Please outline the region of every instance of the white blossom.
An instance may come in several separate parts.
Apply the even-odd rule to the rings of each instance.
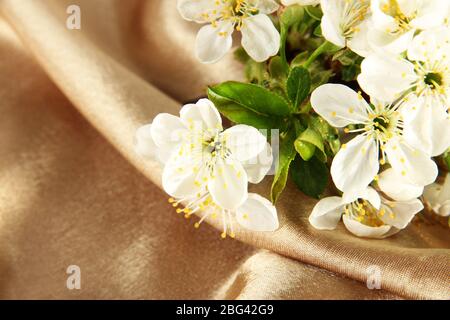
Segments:
[[[413,199],[406,201],[392,201],[382,197],[373,188],[369,187],[359,192],[356,199],[352,201],[347,201],[340,197],[331,197],[325,198],[319,201],[314,208],[309,218],[311,225],[317,229],[324,230],[334,230],[342,217],[345,227],[352,233],[360,237],[377,238],[384,238],[394,234],[407,226],[417,212],[423,210],[423,204],[417,199]]]
[[[266,61],[269,57],[276,55],[280,46],[280,35],[268,15],[276,11],[279,6],[277,2],[273,0],[178,0],[178,10],[184,19],[207,25],[203,26],[198,32],[196,40],[196,54],[199,60],[204,63],[214,63],[221,59],[230,49],[232,45],[232,35],[235,30],[242,32],[242,39],[241,44],[251,58],[258,62]]]
[[[321,24],[322,34],[327,40],[340,47],[348,47],[353,51],[362,56],[366,56],[371,50],[367,41],[367,34],[369,29],[370,5],[370,0],[321,0],[321,6],[323,13]]]
[[[446,27],[424,31],[414,38],[407,53],[407,59],[387,54],[375,54],[368,57],[361,64],[361,73],[358,77],[358,82],[364,91],[380,100],[387,102],[402,98],[405,103],[401,110],[405,123],[404,137],[413,147],[421,149],[433,156],[441,155],[450,145],[450,118],[448,114],[450,103],[450,29]]]
[[[372,24],[371,30],[368,35],[369,42],[374,49],[384,52],[400,53],[407,50],[416,32],[420,30],[425,30],[437,27],[443,24],[448,12],[449,2],[444,0],[371,0]]]
[[[376,102],[370,106],[362,96],[346,86],[338,84],[326,84],[319,87],[312,93],[311,104],[315,111],[334,127],[342,128],[351,124],[357,127],[351,130],[345,128],[345,132],[358,134],[352,139],[343,145],[332,161],[331,174],[336,187],[344,192],[345,199],[352,199],[375,179],[377,179],[380,166],[388,162],[396,172],[412,184],[419,186],[424,186],[433,182],[437,175],[437,167],[428,154],[419,149],[413,148],[403,136],[404,125],[401,114],[398,110],[403,104],[385,104]]]
[[[425,203],[438,215],[446,217],[450,216],[450,173],[447,173],[443,184],[434,183],[426,187],[423,196]]]
[[[182,204],[186,206],[182,209],[178,208],[177,212],[184,212],[187,218],[197,212],[204,214],[202,220],[208,216],[222,216],[224,229],[223,236],[234,234],[231,216],[236,215],[237,221],[245,227],[257,231],[268,231],[278,229],[278,221],[275,207],[267,200],[258,195],[248,193],[248,182],[257,183],[261,181],[270,169],[273,160],[270,146],[263,135],[255,128],[244,125],[237,125],[223,131],[220,115],[212,102],[206,99],[201,99],[197,103],[183,106],[179,117],[165,113],[157,114],[152,123],[138,128],[136,135],[136,152],[147,157],[157,157],[163,164],[162,184],[164,189],[171,197],[169,201],[176,207]]]

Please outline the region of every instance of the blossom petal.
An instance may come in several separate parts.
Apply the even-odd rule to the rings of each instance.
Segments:
[[[177,0],[177,8],[181,16],[186,20],[190,21],[194,21],[198,23],[204,23],[213,20],[217,15],[217,13],[214,13],[214,10],[218,11],[218,8],[214,1],[208,0]]]
[[[331,168],[331,174],[336,187],[342,191],[350,198],[351,198],[358,194],[368,186],[377,174],[379,169],[378,154],[378,150],[375,142],[373,139],[369,139],[364,135],[359,135],[351,140],[348,144],[342,147],[333,160]]]
[[[394,170],[412,183],[422,187],[435,181],[438,171],[436,163],[425,153],[419,149],[415,149],[408,145],[398,137],[394,137],[387,142],[386,147],[386,154],[391,165]]]
[[[378,180],[378,185],[383,193],[395,200],[400,201],[405,201],[417,198],[422,194],[424,189],[423,186],[418,186],[406,180],[403,176],[393,169],[389,168],[381,173]]]
[[[169,155],[175,150],[179,147],[187,133],[187,129],[184,125],[180,118],[166,113],[160,113],[153,119],[152,125],[150,129],[153,140],[155,144],[159,149],[158,151],[162,154]],[[167,156],[162,157],[167,159]]]
[[[450,216],[450,200],[447,200],[441,205],[437,214],[441,216],[446,217]]]
[[[388,225],[384,225],[377,227],[370,227],[350,218],[346,215],[343,215],[343,221],[348,231],[349,231],[355,235],[361,237],[380,239],[386,237],[388,232],[392,227]]]
[[[371,10],[373,23],[373,27],[378,29],[381,30],[395,30],[397,27],[397,23],[395,19],[389,15],[383,12],[382,7],[382,6],[387,4],[388,0],[371,0]]]
[[[416,213],[420,212],[424,207],[421,201],[417,199],[413,199],[408,201],[399,201],[395,202],[385,201],[382,206],[383,214],[378,216],[385,224],[393,226],[398,229],[402,229],[406,227],[414,217]]]
[[[256,7],[259,11],[259,13],[264,14],[270,14],[274,12],[279,9],[279,4],[274,0],[260,0],[256,3]]]
[[[309,218],[309,222],[314,228],[322,230],[330,230],[335,229],[337,225],[341,218],[342,214],[344,211],[344,203],[340,197],[326,197],[328,198],[321,199],[315,206]]]
[[[339,21],[337,18],[333,19],[334,15],[328,14],[327,15],[325,11],[325,14],[322,16],[321,23],[322,34],[325,39],[339,47],[346,47],[345,38],[340,31],[339,25]]]
[[[156,158],[157,152],[157,147],[152,137],[151,132],[151,124],[147,124],[138,128],[136,132],[136,138],[135,150],[140,156],[151,159]]]
[[[421,6],[417,11],[417,15],[409,24],[414,28],[424,30],[432,28],[437,27],[443,24],[445,18],[448,12],[448,2],[440,0],[427,0],[425,1],[421,1]],[[411,1],[405,1],[408,2],[413,2]]]
[[[358,199],[364,199],[369,201],[372,206],[378,210],[380,208],[381,204],[381,198],[376,190],[375,190],[371,187],[367,187],[367,188],[359,190],[359,191],[352,194],[350,194],[344,193],[342,198],[345,203],[350,203],[355,201]]]
[[[424,31],[419,34],[415,36],[407,52],[409,60],[414,61],[421,61],[425,62],[431,59],[437,61],[445,58],[445,56],[449,57],[450,43],[450,29],[447,27],[441,27],[441,28],[429,30]]]
[[[407,50],[413,38],[414,34],[414,29],[404,33],[400,35],[392,35],[388,33],[375,29],[373,29],[368,32],[368,40],[370,44],[374,51],[394,53],[398,54],[403,52]]]
[[[176,151],[171,156],[169,160],[164,167],[162,178],[162,183],[164,191],[173,197],[182,199],[194,195],[204,188],[203,178],[207,176],[204,170],[205,167],[202,164],[202,156],[194,157],[182,155],[180,157],[180,151]],[[180,150],[184,147],[181,145]]]
[[[244,227],[250,230],[257,231],[274,231],[279,228],[279,223],[276,209],[270,201],[261,196],[257,194],[249,193],[247,199],[236,211],[236,218],[238,223]]]
[[[272,149],[269,143],[266,143],[265,148],[254,158],[248,160],[242,163],[245,170],[247,174],[248,180],[251,183],[256,184],[262,181],[262,180],[270,170],[272,166],[273,160]]]
[[[280,35],[269,17],[263,14],[258,14],[245,19],[244,20],[241,30],[242,35],[242,39],[241,43],[243,47],[252,59],[258,62],[262,62],[266,60],[270,57],[276,55],[279,49],[280,43]]]
[[[211,136],[214,136],[217,132],[222,130],[222,121],[219,113],[217,109],[211,101],[207,99],[201,99],[195,104],[188,104],[182,107],[180,111],[180,117],[188,128],[191,124],[195,126],[195,128],[206,130],[210,133]]]
[[[234,210],[238,208],[245,200],[248,194],[247,187],[248,189],[248,179],[245,171],[240,162],[233,159],[226,159],[226,160],[219,158],[214,166],[213,176],[208,180],[208,188],[215,203],[216,203],[221,207],[225,209]]]
[[[214,63],[221,59],[231,48],[232,44],[232,38],[233,26],[232,22],[219,22],[214,25],[207,25],[202,27],[199,31],[197,35],[196,42],[196,55],[199,60],[203,63],[209,64],[210,63]]]
[[[371,24],[370,19],[366,19],[361,22],[358,26],[358,30],[353,32],[352,36],[347,42],[347,46],[353,51],[359,55],[365,57],[369,55],[372,51],[368,41],[368,34],[370,27],[371,29]]]
[[[434,183],[426,187],[423,196],[427,204],[431,207],[434,212],[442,216],[450,216],[450,173],[447,173],[443,186],[437,183]]]
[[[427,97],[411,98],[402,110],[402,114],[410,114],[405,117],[404,134],[405,139],[411,146],[422,150],[432,156],[437,156],[445,152],[450,146],[450,118],[446,110],[447,106],[443,104],[439,105],[439,101]]]
[[[255,128],[250,126],[240,124],[242,125],[237,125],[225,130],[222,134],[226,142],[226,148],[230,150],[233,157],[238,161],[243,162],[256,157],[261,153],[266,146],[267,142],[265,136],[261,133]]]
[[[371,96],[376,98],[381,101],[389,103],[395,100],[402,93],[411,87],[412,83],[418,79],[414,69],[414,65],[405,59],[388,55],[372,54],[363,60],[361,64],[361,72],[357,79],[359,84],[364,91]]]
[[[370,108],[366,101],[354,91],[345,85],[337,84],[324,84],[313,91],[311,98],[311,103],[314,110],[333,126],[338,127],[344,127],[350,124],[364,123],[368,118],[367,109]]]

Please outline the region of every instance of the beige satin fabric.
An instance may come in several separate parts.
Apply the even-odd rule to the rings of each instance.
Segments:
[[[317,298],[340,299],[386,299],[395,298],[446,299],[450,298],[449,277],[450,239],[448,229],[428,217],[416,220],[401,233],[385,240],[360,239],[350,235],[341,224],[336,231],[317,231],[306,221],[315,201],[304,196],[290,184],[277,205],[282,228],[273,233],[253,233],[238,229],[237,240],[221,240],[217,229],[206,225],[198,230],[193,229],[193,218],[186,221],[174,212],[159,187],[161,170],[157,164],[140,159],[133,151],[135,130],[161,112],[177,113],[182,103],[203,96],[207,85],[231,79],[242,79],[242,68],[230,55],[216,65],[200,65],[193,56],[193,43],[197,26],[179,19],[174,0],[78,0],[82,14],[82,30],[66,29],[66,8],[73,1],[59,0],[2,0],[1,4],[0,37],[0,239],[0,298],[53,298],[198,299],[202,298],[299,299]],[[66,267],[72,264],[79,265],[82,271],[82,290],[66,289]],[[374,265],[381,269],[381,290],[366,289],[367,268]],[[267,196],[271,180],[269,176],[255,191]]]

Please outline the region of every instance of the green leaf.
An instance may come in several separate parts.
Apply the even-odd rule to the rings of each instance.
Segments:
[[[315,20],[320,21],[323,15],[322,11],[320,7],[321,6],[307,6],[306,5],[305,10],[309,16]]]
[[[302,6],[297,5],[293,5],[285,8],[280,17],[280,21],[284,26],[287,29],[292,26],[302,21],[304,14],[304,10]]]
[[[447,167],[448,170],[450,170],[450,150],[448,150],[444,153],[443,158],[444,162]]]
[[[283,118],[275,116],[271,116],[257,113],[238,104],[228,99],[218,95],[212,90],[208,90],[208,95],[209,99],[213,102],[220,112],[220,113],[234,123],[250,125],[258,129],[271,129],[273,128],[282,129],[284,126]]]
[[[323,139],[321,135],[313,129],[309,128],[303,132],[299,135],[295,142],[295,146],[297,151],[303,159],[303,160],[308,161],[314,154],[316,148],[321,152],[317,155],[323,162],[324,158],[326,161],[326,155],[324,149]]]
[[[305,194],[315,198],[319,198],[324,192],[328,182],[328,169],[325,163],[314,157],[308,161],[304,161],[301,157],[296,157],[292,164],[291,173],[292,178],[297,187]]]
[[[230,81],[208,88],[208,95],[213,103],[220,109],[221,105],[227,105],[234,104],[240,106],[245,109],[252,111],[258,114],[265,115],[284,117],[289,115],[291,111],[287,102],[280,96],[258,85]]]
[[[311,92],[318,87],[323,84],[328,83],[329,79],[334,75],[332,70],[322,70],[324,71],[314,72],[311,78]]]
[[[269,65],[269,70],[270,74],[273,79],[282,80],[286,78],[286,74],[282,59],[278,56],[275,56],[270,60]]]
[[[309,119],[310,126],[317,132],[319,133],[322,138],[322,140],[326,142],[329,147],[331,151],[331,156],[335,155],[339,151],[340,147],[340,142],[338,132],[338,130],[329,125],[323,118],[317,116],[317,117],[312,116]]]
[[[287,80],[287,94],[293,105],[295,110],[296,111],[300,105],[305,99],[308,95],[310,91],[311,81],[310,76],[308,70],[302,67],[294,67],[291,71]]]
[[[281,139],[280,144],[278,163],[275,174],[271,189],[271,199],[274,204],[277,201],[281,193],[285,188],[288,176],[290,165],[295,157],[296,153],[294,147],[295,134],[294,130],[290,130],[284,138]]]
[[[318,37],[322,37],[322,31],[320,23],[314,30],[313,33],[314,36]]]
[[[345,66],[342,69],[342,80],[348,82],[355,80],[360,73],[361,71],[360,66],[356,64],[351,64],[353,65]]]
[[[267,77],[266,63],[259,63],[251,59],[250,59],[246,62],[245,67],[245,74],[248,81],[248,82],[252,83],[261,84]]]
[[[315,152],[315,147],[313,144],[297,139],[294,144],[296,150],[302,158],[303,160],[307,161],[311,159]]]
[[[303,51],[296,56],[294,58],[291,62],[291,67],[301,66],[308,58],[309,54],[311,54],[307,51]]]
[[[333,155],[336,155],[339,150],[340,150],[341,146],[341,144],[339,138],[335,138],[337,139],[332,139],[328,140],[328,143],[330,147],[331,151]]]

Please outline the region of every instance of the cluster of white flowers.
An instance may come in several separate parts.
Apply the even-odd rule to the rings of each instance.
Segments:
[[[324,84],[312,93],[311,102],[314,110],[334,127],[343,128],[346,133],[357,135],[344,145],[332,161],[331,174],[336,187],[344,193],[342,198],[333,197],[324,199],[319,202],[310,216],[310,223],[318,229],[334,229],[343,213],[343,220],[348,230],[359,236],[379,238],[388,236],[405,227],[424,206],[417,198],[421,196],[425,186],[429,185],[424,195],[436,212],[447,217],[450,213],[448,202],[450,198],[448,182],[442,187],[434,183],[438,174],[438,168],[432,157],[439,156],[450,147],[450,119],[448,111],[450,104],[450,31],[448,22],[450,2],[438,0],[321,0],[321,4],[324,14],[321,25],[324,37],[338,46],[346,47],[366,58],[362,61],[358,84],[370,98],[370,103],[365,101],[362,95],[341,84]],[[384,194],[379,196],[373,186]]]
[[[136,134],[136,150],[141,156],[159,160],[164,166],[162,177],[163,188],[171,197],[168,201],[176,208],[177,213],[183,213],[187,219],[194,213],[202,215],[200,221],[195,223],[195,227],[199,227],[206,217],[221,219],[223,226],[222,239],[227,236],[234,237],[233,218],[242,226],[253,231],[272,231],[277,229],[279,224],[276,210],[270,201],[254,193],[248,193],[248,182],[257,183],[261,181],[270,169],[273,161],[271,149],[264,136],[255,128],[244,125],[237,125],[223,131],[221,117],[212,102],[206,99],[201,99],[195,104],[188,104],[182,107],[179,117],[165,113],[157,114],[152,123],[140,127]],[[178,208],[181,204],[185,208]]]
[[[359,237],[384,238],[402,230],[424,206],[420,198],[440,216],[450,216],[450,177],[442,185],[436,182],[440,170],[433,158],[443,154],[450,149],[450,25],[450,0],[178,0],[177,7],[183,19],[205,25],[198,31],[195,47],[196,56],[202,63],[216,63],[232,48],[234,30],[241,32],[241,46],[255,62],[263,62],[280,53],[268,72],[281,74],[279,88],[291,101],[289,111],[275,112],[276,117],[297,117],[296,109],[304,102],[292,98],[293,83],[308,95],[311,84],[311,62],[323,53],[337,56],[352,51],[361,57],[356,64],[363,59],[357,81],[362,91],[357,92],[342,84],[319,82],[311,95],[310,102],[315,113],[343,132],[346,141],[334,157],[331,166],[331,176],[335,185],[342,193],[342,197],[330,197],[319,200],[308,220],[317,229],[334,229],[342,218],[348,230]],[[255,128],[241,124],[223,131],[219,112],[210,100],[202,99],[195,104],[188,104],[181,109],[179,117],[163,113],[156,116],[152,123],[138,129],[136,151],[143,156],[157,158],[164,166],[162,180],[164,190],[171,196],[169,202],[188,218],[195,213],[202,215],[197,227],[209,216],[222,218],[223,230],[222,237],[234,237],[233,220],[248,229],[256,231],[271,231],[278,228],[277,212],[272,203],[259,195],[248,193],[248,183],[259,183],[272,167],[272,152],[266,138]],[[286,57],[286,41],[291,24],[282,19],[286,12],[304,12],[300,7],[284,8],[291,5],[320,6],[323,16],[314,17],[314,37],[320,20],[319,45],[304,64],[294,72]],[[284,98],[270,92],[270,81],[267,89],[264,85],[249,87],[252,113],[257,104],[268,97],[289,108]],[[274,12],[278,13],[280,33],[272,20]],[[313,17],[309,10],[319,12],[318,7],[303,10]],[[290,161],[282,175],[287,179]],[[246,98],[246,91],[240,88],[239,95]],[[220,109],[220,102],[209,96]],[[256,100],[257,92],[266,92]],[[295,77],[300,73],[306,78]]]

